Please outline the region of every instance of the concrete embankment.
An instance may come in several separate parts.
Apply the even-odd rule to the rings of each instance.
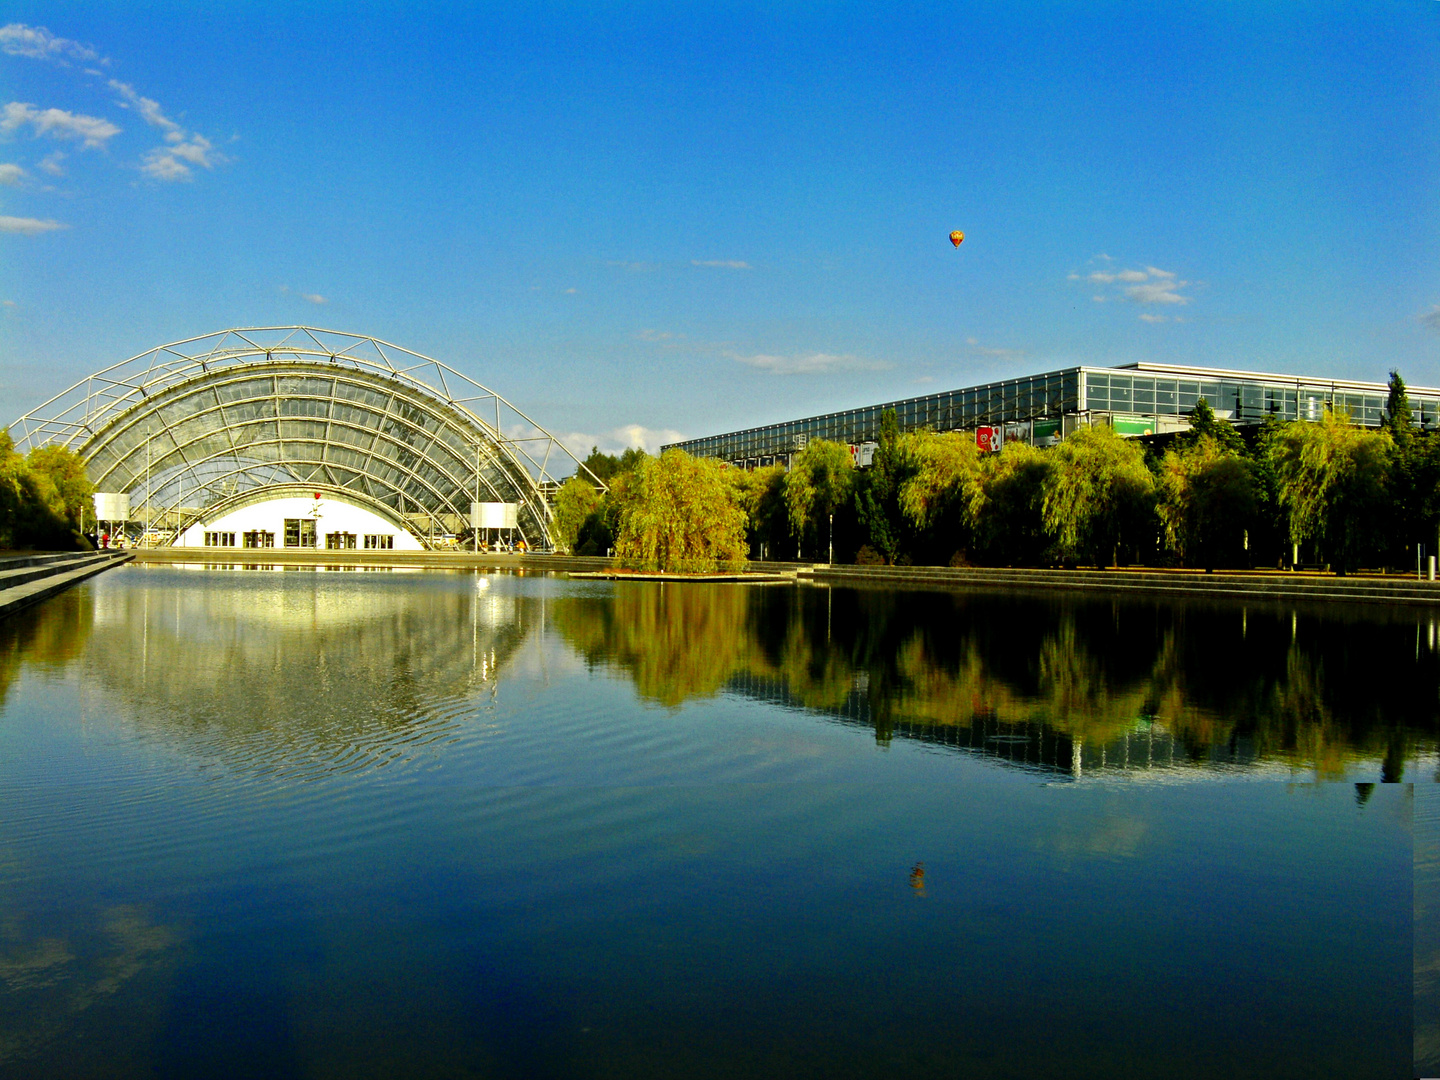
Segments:
[[[103,551],[83,553],[41,553],[0,556],[0,617],[50,597],[83,580],[130,559],[131,551]]]
[[[1067,570],[986,568],[817,566],[800,569],[799,579],[834,585],[870,585],[897,588],[960,588],[993,587],[1082,591],[1094,594],[1163,594],[1233,598],[1314,600],[1398,604],[1440,604],[1440,583],[1395,576],[1342,576],[1301,572],[1257,571],[1215,573],[1147,569]]]

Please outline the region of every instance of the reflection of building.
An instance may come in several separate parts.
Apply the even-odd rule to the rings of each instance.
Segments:
[[[1088,741],[1039,722],[1007,722],[981,715],[968,724],[925,723],[908,720],[887,722],[873,710],[867,686],[859,680],[846,701],[837,707],[817,708],[792,695],[784,680],[742,673],[729,680],[729,691],[754,699],[876,731],[878,737],[911,740],[987,758],[1024,771],[1076,778],[1086,775],[1124,773],[1155,773],[1193,766],[1259,766],[1262,760],[1245,739],[1209,747],[1199,760],[1160,724],[1140,717],[1133,727],[1105,741]]]
[[[858,445],[878,438],[882,413],[893,408],[901,430],[976,431],[982,428],[997,441],[1019,439],[1043,445],[1057,440],[1079,425],[1100,421],[1112,424],[1121,434],[1144,435],[1184,429],[1199,398],[1204,397],[1218,416],[1240,426],[1258,424],[1272,415],[1280,420],[1318,419],[1326,407],[1348,409],[1354,422],[1373,427],[1381,421],[1388,393],[1386,384],[1140,363],[1113,368],[1077,367],[674,443],[691,454],[749,465],[786,461],[813,437]],[[1411,387],[1409,393],[1415,424],[1427,429],[1440,425],[1440,389]]]
[[[303,327],[227,330],[148,351],[89,377],[15,422],[20,449],[63,444],[79,453],[98,493],[128,496],[129,521],[144,527],[151,542],[217,547],[281,547],[374,550],[444,546],[468,526],[475,503],[513,506],[516,531],[532,550],[550,549],[548,490],[556,476],[582,468],[564,446],[494,392],[432,359],[368,337]],[[323,521],[314,504],[324,501]]]

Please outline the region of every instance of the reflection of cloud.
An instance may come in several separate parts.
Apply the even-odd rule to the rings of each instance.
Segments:
[[[0,977],[8,996],[6,1015],[20,1019],[13,1028],[0,1019],[0,1064],[31,1058],[53,1044],[72,1037],[80,1014],[110,998],[182,941],[177,929],[152,922],[141,908],[122,904],[99,913],[99,933],[90,929],[89,915],[65,937],[28,935],[26,916],[9,910],[0,919]]]
[[[1091,828],[1085,828],[1083,822],[1066,822],[1055,835],[1037,842],[1037,846],[1065,856],[1091,856],[1132,858],[1137,856],[1148,831],[1148,824],[1144,819],[1127,817],[1110,817]]]

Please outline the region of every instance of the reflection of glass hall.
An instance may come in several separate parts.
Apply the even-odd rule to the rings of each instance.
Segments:
[[[19,449],[59,443],[79,452],[98,491],[129,493],[133,520],[148,528],[156,542],[199,546],[387,549],[443,546],[466,527],[472,501],[515,504],[517,532],[531,549],[551,549],[545,488],[582,467],[558,441],[494,392],[438,362],[373,338],[303,327],[230,330],[164,346],[123,361],[77,384],[16,422]]]
[[[692,454],[754,465],[778,458],[784,461],[813,437],[856,444],[878,439],[882,413],[895,409],[901,430],[972,430],[981,426],[1007,425],[1006,438],[1017,437],[1043,444],[1091,421],[1111,422],[1120,433],[1134,436],[1188,428],[1187,415],[1203,396],[1219,416],[1239,426],[1259,424],[1272,415],[1280,420],[1319,419],[1326,407],[1347,409],[1355,423],[1376,427],[1382,418],[1388,394],[1387,384],[1142,363],[1113,368],[1079,367],[879,404],[673,444]],[[1428,430],[1440,425],[1440,388],[1410,387],[1409,392],[1414,423]]]

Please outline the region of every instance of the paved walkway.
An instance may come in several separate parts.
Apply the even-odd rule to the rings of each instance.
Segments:
[[[127,551],[19,554],[0,557],[0,618],[58,593],[76,583],[130,559],[132,554]]]

